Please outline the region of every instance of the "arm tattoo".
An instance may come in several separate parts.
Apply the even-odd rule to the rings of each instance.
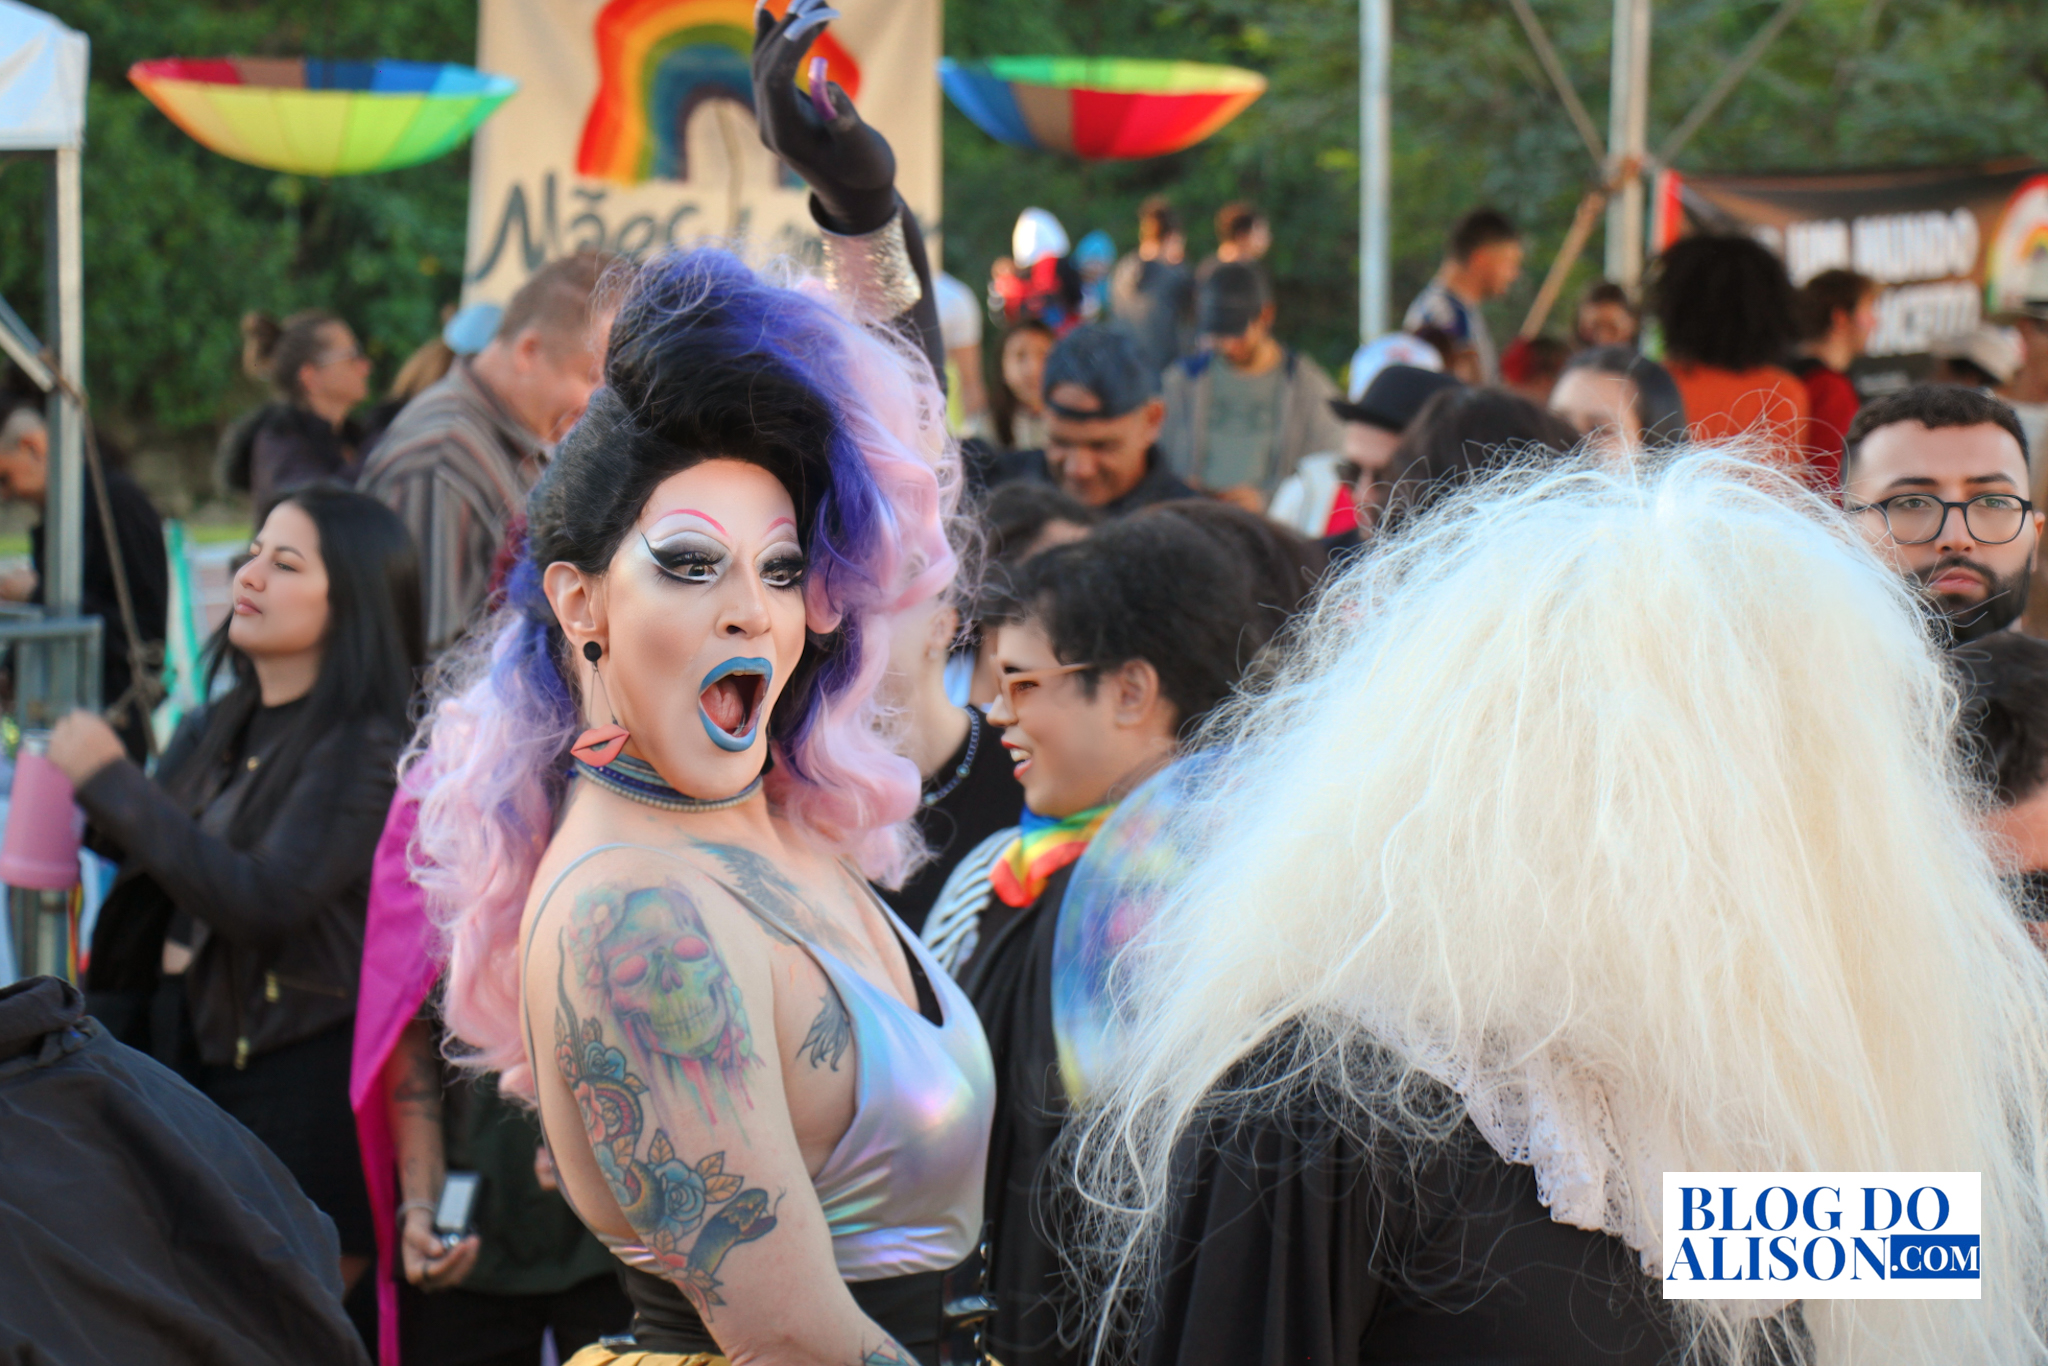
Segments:
[[[893,1342],[885,1342],[880,1346],[864,1353],[858,1366],[915,1366],[914,1362],[902,1348]]]
[[[729,844],[695,841],[723,866],[736,890],[782,921],[786,926],[844,958],[860,959],[863,948],[841,927],[814,912],[794,885],[767,859],[752,850]],[[789,937],[763,921],[764,927],[773,937],[787,941]]]
[[[391,1102],[416,1114],[439,1122],[442,1113],[443,1089],[439,1065],[430,1051],[414,1055],[406,1072],[391,1093]]]
[[[853,1039],[850,1018],[835,989],[828,983],[826,995],[822,998],[821,1007],[799,1049],[799,1055],[805,1058],[814,1069],[828,1066],[834,1072],[839,1071],[839,1062]]]
[[[562,952],[565,965],[573,954],[585,987],[609,1006],[643,1065],[658,1066],[667,1080],[685,1082],[705,1122],[715,1129],[723,1112],[737,1125],[741,1106],[752,1109],[745,1082],[747,1069],[759,1065],[752,1051],[741,994],[689,894],[674,885],[626,890],[609,884],[589,889],[575,900]]]
[[[776,1226],[774,1203],[763,1189],[747,1187],[744,1175],[725,1172],[725,1153],[719,1150],[689,1165],[680,1159],[665,1129],[656,1128],[641,1150],[646,1124],[641,1100],[649,1085],[629,1067],[624,1051],[607,1043],[600,1020],[579,1018],[566,989],[568,951],[565,944],[558,987],[555,1060],[579,1107],[597,1162],[624,1215],[707,1322],[713,1306],[723,1305],[717,1271],[732,1248],[763,1237]],[[668,1047],[689,1042],[710,1027],[694,1013],[669,1006],[667,1015],[621,1005],[615,990],[605,992],[639,1052],[687,1068],[691,1060]],[[694,1031],[675,1028],[671,1017],[697,1022]],[[691,961],[679,937],[672,946],[681,962]],[[613,934],[635,923],[629,913],[612,926]],[[599,968],[623,967],[623,960],[599,959]],[[646,968],[649,976],[671,972],[665,964]],[[672,904],[688,905],[679,893],[665,892]],[[749,1062],[743,1031],[737,1049]],[[708,1113],[704,1092],[697,1090],[698,1105]],[[624,907],[640,892],[614,899]],[[658,1039],[651,1049],[642,1036],[651,1033]],[[698,935],[697,942],[709,953],[708,941]]]

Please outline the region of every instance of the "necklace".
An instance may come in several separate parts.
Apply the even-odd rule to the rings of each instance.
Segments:
[[[950,779],[940,788],[924,795],[921,800],[922,807],[931,807],[954,791],[964,780],[972,768],[978,748],[980,725],[980,717],[972,707],[964,707],[969,719],[969,733],[965,755]]]
[[[668,784],[650,764],[621,753],[603,768],[595,767],[578,758],[575,762],[578,773],[610,791],[644,804],[669,811],[701,813],[728,809],[747,801],[761,789],[763,778],[758,776],[738,793],[723,799],[697,799],[681,793]]]

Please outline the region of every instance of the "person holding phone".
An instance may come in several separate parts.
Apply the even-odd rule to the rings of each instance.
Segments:
[[[119,736],[95,714],[74,711],[53,730],[48,756],[72,781],[100,845],[121,858],[121,871],[95,926],[86,986],[92,1012],[124,1021],[117,1034],[177,1063],[197,1088],[265,1141],[339,1232],[341,1279],[352,1287],[370,1263],[371,1223],[355,1133],[347,1112],[349,1062],[373,851],[393,789],[408,705],[422,653],[416,552],[401,521],[376,501],[344,489],[312,485],[286,494],[264,521],[235,577],[233,610],[211,644],[208,686],[224,671],[233,682],[218,699],[185,719],[151,778],[127,757]]]

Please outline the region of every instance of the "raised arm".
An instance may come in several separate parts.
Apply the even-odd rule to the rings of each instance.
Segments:
[[[915,216],[896,192],[894,152],[880,133],[864,122],[843,89],[823,77],[821,58],[802,71],[804,56],[819,31],[838,14],[822,0],[791,0],[781,20],[763,6],[756,12],[756,36],[752,66],[758,124],[764,144],[811,186],[811,214],[826,235],[824,266],[835,287],[922,348],[941,390],[945,385],[945,357],[927,254]]]
[[[554,957],[553,1066],[576,1103],[595,1165],[635,1236],[689,1299],[730,1361],[833,1366],[911,1362],[908,1354],[858,1309],[836,1270],[827,1224],[802,1158],[785,1097],[775,1009],[776,950],[755,922],[727,899],[672,878],[615,877],[586,883],[567,904],[540,917],[529,973]]]

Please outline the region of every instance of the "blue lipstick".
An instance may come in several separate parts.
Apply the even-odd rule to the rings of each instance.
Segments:
[[[760,723],[773,673],[772,662],[762,658],[739,657],[727,660],[714,668],[705,677],[700,687],[700,718],[707,734],[715,745],[729,752],[741,752],[751,747]],[[760,691],[755,700],[745,730],[738,734],[730,733],[715,722],[703,708],[702,695],[720,681],[737,674],[754,675],[760,677]]]

